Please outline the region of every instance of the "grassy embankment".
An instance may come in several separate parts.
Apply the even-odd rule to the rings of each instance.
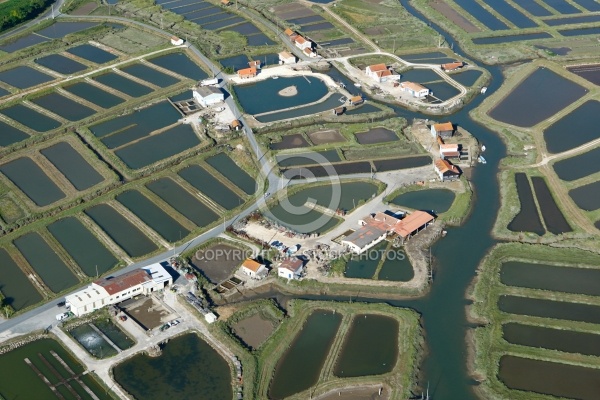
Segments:
[[[244,382],[249,386],[249,378],[253,378],[252,398],[266,398],[271,381],[277,364],[302,328],[308,316],[316,310],[334,310],[344,317],[316,385],[305,391],[292,396],[294,399],[306,398],[311,394],[315,396],[336,388],[358,385],[383,384],[392,388],[392,399],[406,398],[414,386],[416,369],[421,356],[422,342],[417,314],[410,310],[394,308],[383,304],[341,303],[295,300],[288,307],[287,315],[284,319],[280,310],[274,305],[266,300],[250,304],[224,321],[217,322],[212,330],[219,339],[233,349],[236,354],[243,353],[248,365],[244,371]],[[396,319],[399,325],[398,359],[392,371],[382,375],[340,379],[333,375],[333,370],[345,337],[354,315],[362,313],[384,315]],[[250,351],[231,331],[231,324],[257,312],[264,313],[267,319],[283,321],[266,342],[257,349]]]
[[[483,325],[474,330],[472,337],[474,344],[471,355],[473,361],[472,372],[483,382],[479,389],[485,398],[496,399],[504,398],[517,399],[531,399],[532,393],[508,389],[498,377],[499,362],[501,357],[508,354],[523,357],[600,368],[600,362],[598,357],[581,354],[568,353],[536,347],[529,347],[511,344],[504,340],[502,331],[503,325],[510,322],[572,331],[598,333],[598,325],[588,323],[511,314],[504,313],[498,309],[497,302],[502,293],[527,297],[596,305],[600,305],[600,297],[577,294],[572,294],[504,285],[500,279],[500,269],[503,263],[510,261],[520,261],[528,263],[540,263],[568,267],[598,268],[600,257],[599,253],[571,248],[554,248],[542,245],[510,243],[497,245],[480,264],[476,281],[471,296],[474,302],[469,311],[470,317]],[[541,400],[555,397],[538,395]]]

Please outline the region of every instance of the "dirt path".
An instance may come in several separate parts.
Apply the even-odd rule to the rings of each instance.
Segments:
[[[557,153],[549,156],[545,153],[542,153],[542,160],[537,163],[523,166],[522,168],[532,168],[541,167],[547,165],[551,161],[555,159],[561,158],[565,158],[570,156],[584,151],[584,150],[593,148],[600,145],[600,138],[599,138],[575,148],[566,151],[561,153]]]
[[[327,13],[333,18],[340,23],[347,29],[371,47],[379,54],[382,50],[373,42],[342,18],[333,12],[326,6],[322,6],[322,9]],[[314,5],[313,3],[307,4],[309,8]]]

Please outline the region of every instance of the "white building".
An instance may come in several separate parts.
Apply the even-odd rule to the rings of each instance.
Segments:
[[[296,47],[297,47],[302,50],[307,49],[305,48],[312,49],[314,44],[310,41],[299,35],[294,39],[294,40]]]
[[[279,266],[278,269],[278,276],[283,278],[290,279],[300,279],[301,276],[304,270],[304,261],[296,257],[286,258]]]
[[[413,97],[421,98],[425,97],[430,94],[430,90],[421,85],[417,83],[407,81],[400,83],[400,85],[401,89],[406,92],[410,93]]]
[[[206,321],[210,324],[211,324],[217,321],[217,316],[213,313],[211,312],[204,315]]]
[[[172,283],[172,277],[160,264],[156,263],[115,277],[112,276],[95,281],[90,286],[71,295],[65,297],[66,305],[73,314],[80,316],[90,313],[105,306],[119,303],[139,295],[147,295],[155,291],[161,290]]]
[[[241,271],[245,274],[249,276],[254,279],[262,279],[267,275],[268,271],[265,265],[251,259],[246,259],[241,266]]]
[[[172,35],[171,40],[172,45],[177,46],[183,45],[184,44],[184,40],[178,37]]]
[[[431,124],[431,133],[433,137],[439,136],[444,139],[447,139],[452,137],[453,136],[454,128],[453,124],[451,122],[447,122],[443,123]]]
[[[393,73],[385,64],[381,63],[382,64],[378,64],[367,66],[365,71],[367,76],[379,83],[390,81],[396,81],[400,80],[400,75]]]
[[[279,60],[280,64],[295,64],[297,60],[295,56],[287,51],[283,51],[278,54],[279,56]]]
[[[201,105],[205,107],[224,101],[224,94],[221,89],[216,87],[210,86],[197,86],[193,88],[193,98]]]

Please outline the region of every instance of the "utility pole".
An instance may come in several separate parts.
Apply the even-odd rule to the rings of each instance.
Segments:
[[[52,12],[51,10],[52,19],[53,19],[55,18],[54,13],[54,4],[52,4]]]
[[[393,52],[392,52],[394,55],[395,51],[395,43],[396,39],[394,37],[393,44]]]
[[[163,17],[161,13],[161,31],[163,28]]]

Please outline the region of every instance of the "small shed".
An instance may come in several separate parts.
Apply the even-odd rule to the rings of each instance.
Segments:
[[[343,107],[338,107],[333,110],[333,114],[337,116],[342,115],[345,111],[345,107],[341,106]]]
[[[245,274],[249,276],[254,279],[261,279],[266,276],[268,272],[266,266],[256,261],[249,258],[242,263],[241,267],[241,271]]]
[[[296,57],[292,54],[291,53],[286,51],[283,51],[278,54],[279,56],[279,60],[280,64],[292,64],[296,63]]]
[[[253,61],[249,61],[248,64],[250,68],[256,68],[257,70],[261,69],[261,61],[259,60],[251,60]]]
[[[239,131],[242,127],[242,125],[240,121],[236,119],[232,121],[230,125],[231,130]]]
[[[238,70],[238,77],[242,79],[246,79],[256,77],[257,73],[257,69],[253,67],[249,67],[251,68],[247,68]]]
[[[211,312],[204,315],[205,320],[210,324],[211,324],[217,321],[217,316],[213,313]]]
[[[221,0],[221,5],[226,6],[227,6],[231,5],[231,1],[229,0]]]
[[[363,103],[364,101],[363,97],[359,95],[357,96],[351,97],[349,100],[350,105],[358,105]]]
[[[184,44],[184,40],[176,36],[172,36],[170,40],[171,40],[172,45],[177,46],[179,46]]]
[[[451,138],[453,136],[454,128],[452,123],[450,122],[446,122],[444,123],[440,123],[431,125],[431,133],[433,137],[439,136],[443,139]]]

